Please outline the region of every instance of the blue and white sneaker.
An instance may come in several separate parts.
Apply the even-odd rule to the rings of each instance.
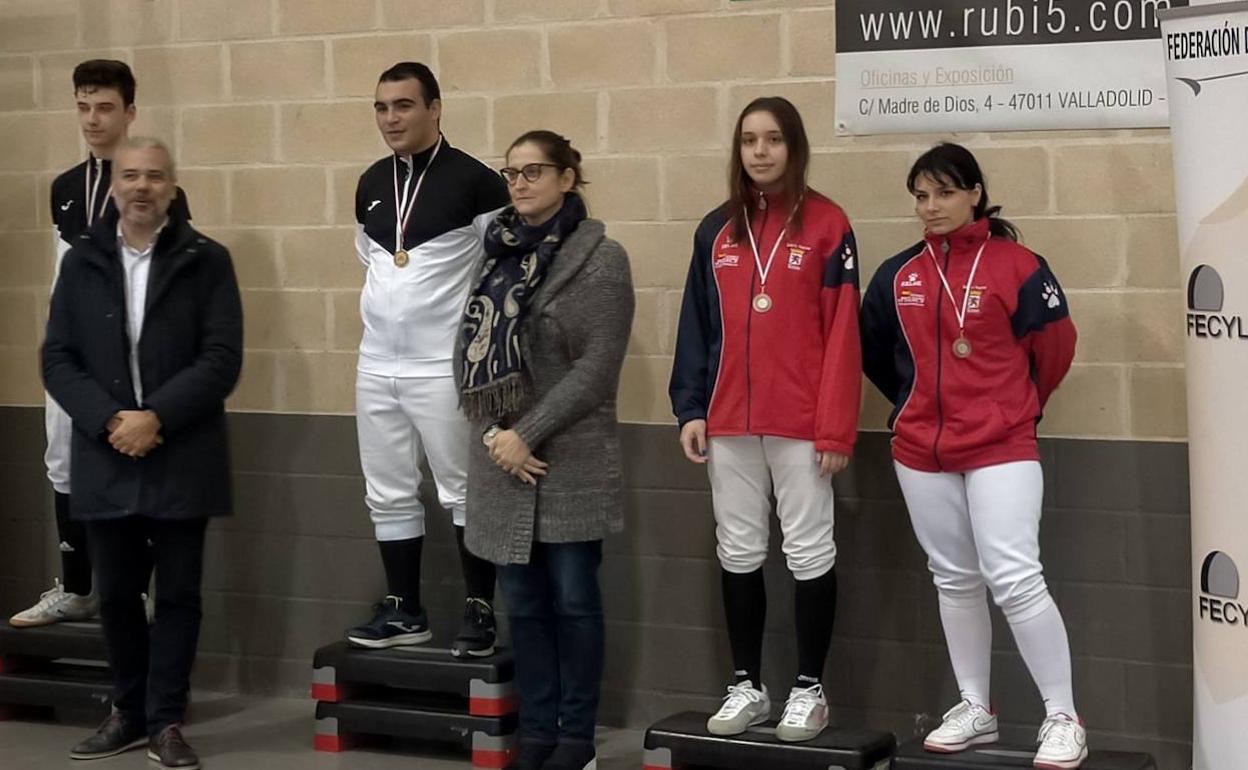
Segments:
[[[380,649],[408,645],[418,645],[429,641],[433,637],[428,625],[427,616],[423,608],[414,614],[402,608],[402,598],[388,594],[382,601],[374,606],[374,617],[369,623],[349,629],[346,634],[347,641],[352,645],[373,649]]]

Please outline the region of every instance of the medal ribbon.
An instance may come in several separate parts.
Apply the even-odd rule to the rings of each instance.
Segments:
[[[406,177],[401,196],[399,191],[398,178],[398,166],[400,161],[397,154],[394,159],[394,184],[396,215],[396,230],[395,249],[396,253],[403,250],[404,234],[412,213],[415,207],[415,202],[424,179],[442,145],[443,138],[440,134],[438,140],[426,165],[419,176],[409,199],[408,192],[412,176],[410,172]]]
[[[108,190],[104,195],[103,200],[97,212],[96,202],[102,177],[102,160],[91,155],[87,164],[85,186],[86,222],[89,228],[95,219],[101,217],[108,203]],[[94,186],[91,181],[93,166],[96,171]]]
[[[749,211],[743,207],[747,232],[756,267],[760,278],[760,293],[765,293],[765,285],[777,251],[780,244],[784,239],[787,229],[787,223],[778,236],[769,255],[766,265],[762,264],[760,253],[749,222]]]
[[[977,253],[968,277],[964,293],[964,297],[960,311],[944,272],[939,263],[930,244],[927,245],[927,251],[931,257],[940,278],[945,291],[953,307],[959,328],[959,338],[964,337],[964,327],[969,305],[969,293],[982,256],[987,245],[987,237]]]

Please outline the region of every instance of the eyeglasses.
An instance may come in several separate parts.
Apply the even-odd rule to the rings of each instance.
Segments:
[[[509,185],[514,185],[521,176],[529,183],[537,182],[541,177],[544,168],[549,167],[559,169],[563,168],[559,164],[551,163],[529,163],[519,169],[510,167],[506,167],[499,169],[499,173]]]

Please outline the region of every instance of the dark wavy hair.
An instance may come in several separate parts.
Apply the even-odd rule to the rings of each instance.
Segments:
[[[93,59],[80,62],[73,71],[72,78],[75,94],[79,91],[90,93],[99,88],[109,88],[117,90],[122,97],[123,107],[129,107],[135,102],[136,82],[130,67],[124,62],[118,60],[100,59]]]
[[[515,147],[528,143],[536,144],[549,161],[559,166],[560,170],[572,169],[574,173],[573,191],[580,191],[588,182],[583,173],[582,166],[582,158],[580,152],[573,147],[567,138],[553,131],[539,129],[526,132],[512,142],[507,151],[508,155]]]
[[[937,182],[970,192],[979,184],[982,194],[974,211],[974,219],[988,218],[991,235],[1015,241],[1020,241],[1021,233],[1013,223],[999,216],[1002,206],[991,206],[985,178],[976,159],[968,149],[955,143],[943,142],[933,147],[918,158],[909,172],[906,183],[908,191],[913,195],[916,191],[916,181],[921,176],[926,176]]]
[[[794,204],[790,221],[795,230],[801,227],[801,209],[807,186],[807,175],[810,158],[810,145],[799,111],[788,99],[777,96],[755,98],[741,112],[736,122],[729,165],[729,202],[735,238],[744,238],[757,202],[756,190],[741,158],[742,126],[746,117],[757,112],[767,112],[773,116],[779,126],[787,147],[787,164],[783,179],[784,194]]]

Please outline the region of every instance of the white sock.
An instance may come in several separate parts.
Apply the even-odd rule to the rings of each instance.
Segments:
[[[1010,623],[1018,648],[1045,703],[1046,717],[1065,714],[1074,719],[1078,718],[1074,705],[1070,649],[1066,628],[1056,604],[1049,597],[1046,609],[1024,620]]]
[[[979,599],[951,598],[941,595],[939,599],[940,614],[952,665],[962,698],[991,711],[990,688],[992,628],[987,600],[982,594]]]

